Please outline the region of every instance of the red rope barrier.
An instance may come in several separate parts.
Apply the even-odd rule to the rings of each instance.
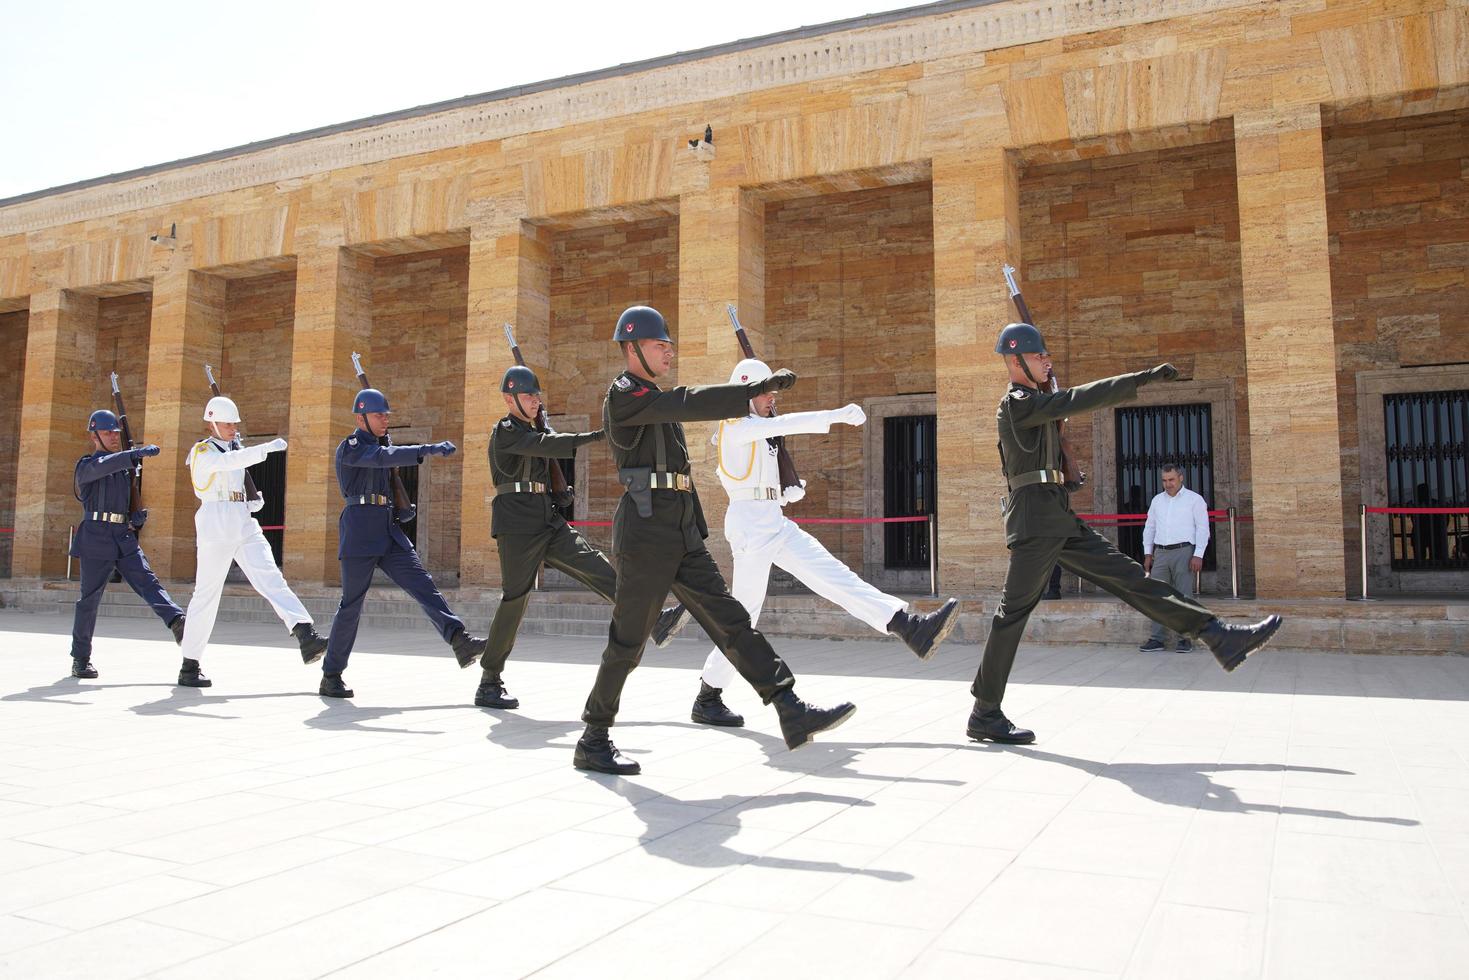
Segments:
[[[819,524],[824,525],[906,523],[927,522],[929,517],[921,516],[870,518],[801,518],[793,519],[796,524]],[[572,526],[581,527],[612,527],[612,521],[573,521],[568,523]]]
[[[1469,507],[1366,507],[1364,512],[1372,514],[1464,514],[1469,515]]]

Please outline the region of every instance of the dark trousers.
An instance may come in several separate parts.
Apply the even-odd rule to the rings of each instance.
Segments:
[[[999,707],[1028,617],[1037,604],[1055,563],[1117,596],[1155,622],[1184,636],[1194,637],[1214,616],[1206,608],[1162,581],[1148,578],[1141,565],[1117,551],[1107,539],[1077,519],[1073,533],[1067,537],[1037,537],[1019,541],[1010,548],[1010,562],[999,608],[993,622],[971,693],[983,708]]]
[[[546,527],[532,534],[499,534],[497,540],[502,577],[502,597],[490,628],[487,648],[481,662],[485,679],[499,679],[513,645],[527,606],[538,569],[542,563],[562,571],[609,601],[613,601],[616,587],[616,574],[606,558],[573,529],[564,524]]]
[[[627,675],[640,663],[642,651],[670,589],[767,705],[782,690],[794,686],[793,674],[759,631],[753,628],[747,610],[733,597],[707,548],[692,545],[682,524],[637,518],[625,497],[617,513],[616,591],[607,643],[592,692],[587,699],[582,718],[588,725],[609,726],[614,723]]]
[[[414,550],[392,543],[388,552],[381,556],[340,558],[343,594],[332,625],[323,670],[324,674],[340,674],[345,670],[357,635],[362,606],[376,569],[381,568],[394,583],[415,599],[446,641],[465,628],[463,622],[453,614]]]
[[[144,599],[166,625],[185,613],[165,591],[142,551],[130,554],[113,559],[80,558],[80,596],[75,605],[72,652],[73,659],[84,660],[90,657],[97,613],[106,586],[115,568],[135,593]]]

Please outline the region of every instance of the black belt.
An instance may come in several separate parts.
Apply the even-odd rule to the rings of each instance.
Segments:
[[[495,485],[496,494],[523,493],[531,493],[540,494],[545,493],[547,489],[546,484],[537,482],[513,482]]]
[[[90,512],[85,515],[87,520],[97,521],[106,523],[123,524],[128,522],[128,516],[124,514],[107,512]]]
[[[1154,544],[1155,550],[1173,550],[1186,547],[1190,548],[1194,547],[1193,542],[1181,542],[1172,544]]]
[[[1058,470],[1039,470],[1020,474],[1014,477],[1006,476],[1009,489],[1012,493],[1022,487],[1039,484],[1065,484],[1065,476],[1063,472]]]
[[[361,505],[390,506],[392,502],[388,496],[376,494],[369,494],[352,497],[347,497],[345,502],[349,505]]]

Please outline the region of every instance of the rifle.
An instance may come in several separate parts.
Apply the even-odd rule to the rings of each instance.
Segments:
[[[401,523],[405,523],[416,518],[416,509],[409,497],[396,467],[389,469],[394,500],[395,518]],[[351,358],[356,376],[363,389],[372,387],[361,364],[360,353],[352,352]],[[380,445],[388,445],[388,438],[386,434],[378,439]],[[397,516],[406,513],[406,517]]]
[[[125,448],[130,450],[136,447],[126,412],[116,372],[112,372],[110,376],[111,387],[115,410],[118,419]],[[130,516],[142,513],[145,509],[141,489],[141,461],[133,463],[129,505]],[[135,530],[140,530],[146,519],[146,515],[135,526]]]
[[[800,487],[801,483],[791,456],[786,447],[784,436],[777,436],[770,440],[774,444],[777,451],[778,472],[782,490],[792,487]],[[727,304],[726,309],[734,329],[735,335],[745,358],[756,359],[756,355],[745,331],[738,318],[735,304]]]
[[[252,501],[261,499],[261,495],[247,468],[244,472],[244,482],[247,499]],[[213,374],[211,365],[207,364],[203,367],[213,396],[218,397],[223,396],[220,387]],[[241,426],[236,437],[232,442],[232,447],[238,449],[242,447],[243,431]]]
[[[1086,476],[1079,468],[1074,450],[1069,441],[1066,431],[1066,419],[1057,422],[1058,435],[1060,443],[1062,469],[1066,483],[1080,486],[1084,484]],[[1016,281],[1015,269],[1006,263],[1002,269],[1012,300],[1023,321],[1035,326],[1031,313]],[[1052,393],[1059,391],[1059,384],[1053,370],[1047,374]]]
[[[550,490],[553,501],[559,506],[564,507],[571,503],[573,499],[572,490],[561,467],[559,460],[549,459]],[[514,337],[512,324],[504,323],[502,327],[513,357],[518,366],[526,367],[526,362]],[[543,432],[549,431],[545,406],[543,399],[536,416],[535,423],[536,428]]]

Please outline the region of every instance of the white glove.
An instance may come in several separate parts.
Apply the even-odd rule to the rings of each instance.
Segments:
[[[853,426],[860,426],[866,423],[867,417],[863,409],[855,403],[851,403],[837,410],[837,420]]]
[[[277,438],[266,444],[267,453],[273,453],[283,451],[289,447],[285,439]]]
[[[262,494],[259,498],[247,500],[248,512],[253,514],[259,512],[266,505]]]
[[[794,503],[804,498],[806,482],[805,480],[800,480],[800,485],[787,487],[782,490],[781,501],[782,506]]]

